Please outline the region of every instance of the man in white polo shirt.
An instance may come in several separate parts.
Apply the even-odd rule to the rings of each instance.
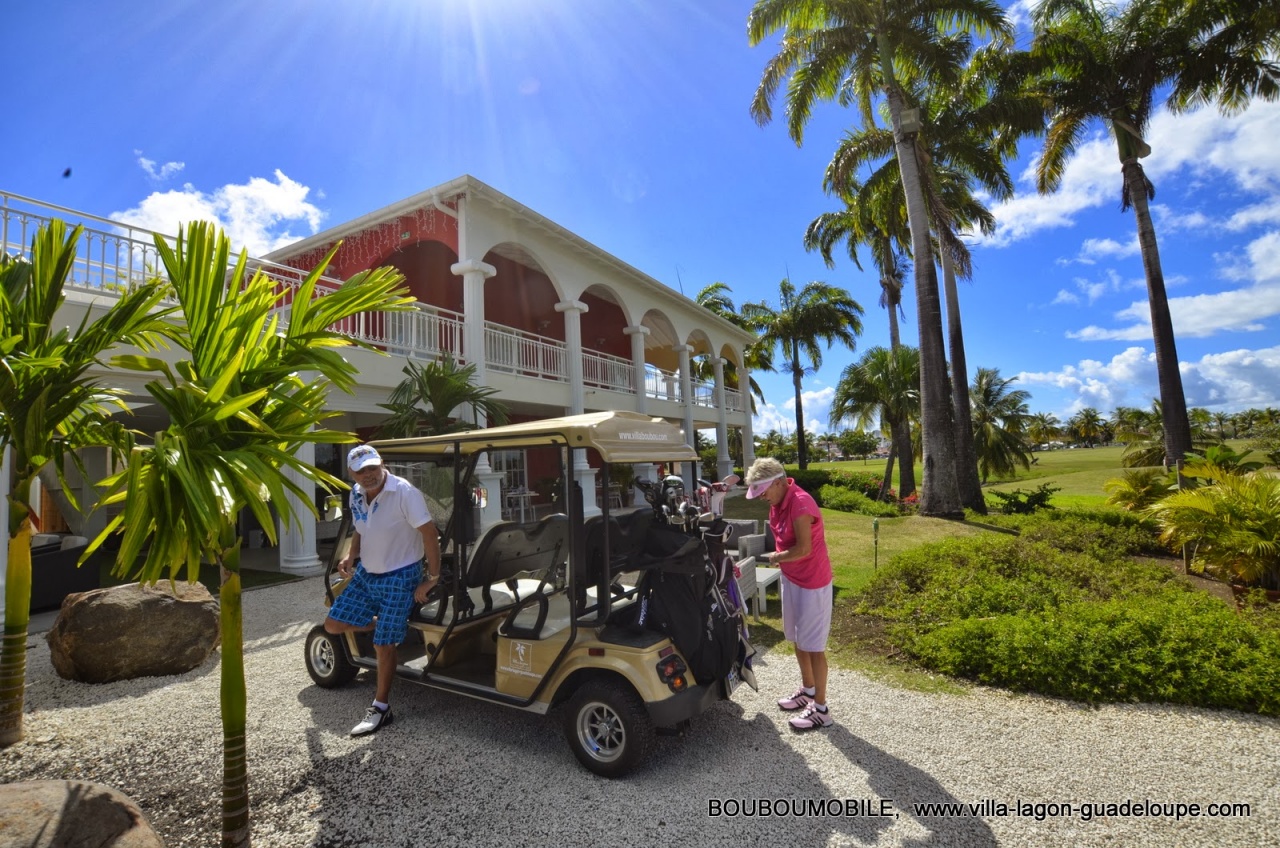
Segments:
[[[338,571],[351,579],[333,604],[324,625],[327,633],[372,632],[377,662],[377,695],[363,718],[351,731],[352,736],[371,734],[394,720],[388,701],[397,663],[397,648],[406,635],[408,617],[414,603],[425,603],[430,590],[440,579],[441,559],[438,534],[422,493],[407,480],[387,472],[376,449],[362,444],[348,453],[348,470],[356,483],[351,494],[351,515],[355,531],[348,554],[338,563]],[[424,557],[428,570],[422,572]]]

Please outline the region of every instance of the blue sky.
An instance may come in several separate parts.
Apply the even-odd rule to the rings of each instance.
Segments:
[[[800,244],[807,223],[837,205],[820,190],[823,169],[854,115],[831,104],[819,107],[799,149],[779,122],[757,127],[747,109],[773,45],[747,46],[745,21],[751,3],[705,0],[232,0],[201,4],[148,0],[118,4],[66,1],[20,4],[6,12],[6,53],[11,83],[0,147],[0,189],[93,214],[127,219],[164,232],[193,217],[216,218],[255,255],[469,173],[690,297],[710,282],[725,281],[735,302],[776,299],[780,279],[846,286],[866,310],[859,351],[888,341],[875,275],[843,259],[831,270]],[[1120,211],[1120,172],[1113,146],[1101,128],[1079,149],[1057,195],[1038,196],[1031,181],[1035,144],[1012,167],[1020,193],[994,209],[1001,226],[993,238],[974,245],[974,277],[960,292],[969,368],[994,367],[1032,395],[1030,408],[1066,418],[1081,407],[1148,406],[1157,392],[1143,278],[1132,214]],[[1225,411],[1280,403],[1280,104],[1258,104],[1230,119],[1207,109],[1177,117],[1158,113],[1148,138],[1154,152],[1144,163],[1157,191],[1153,207],[1189,405]],[[857,354],[834,348],[804,385],[807,426],[825,432],[832,388]],[[795,430],[790,378],[762,373],[767,402],[755,430]],[[915,304],[908,286],[903,338],[914,343]],[[1029,3],[1017,0],[1009,11],[1024,21]]]

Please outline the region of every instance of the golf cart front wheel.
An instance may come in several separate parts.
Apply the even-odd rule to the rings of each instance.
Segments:
[[[654,744],[653,726],[644,705],[631,687],[619,681],[603,680],[588,683],[576,692],[568,704],[563,724],[567,740],[580,763],[595,774],[610,778],[622,776],[637,767],[648,755]]]
[[[315,683],[322,688],[333,688],[341,686],[352,680],[359,670],[349,659],[341,636],[328,633],[322,625],[317,625],[308,634],[305,647],[305,659],[308,672]]]

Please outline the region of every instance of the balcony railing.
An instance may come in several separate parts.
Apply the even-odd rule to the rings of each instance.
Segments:
[[[585,386],[621,392],[634,393],[634,366],[630,360],[599,352],[583,350],[583,382]]]
[[[568,382],[567,346],[561,341],[492,323],[485,322],[485,342],[486,364],[488,368],[498,372],[513,374],[558,382]]]
[[[112,298],[148,280],[166,276],[154,244],[157,235],[172,245],[176,240],[172,236],[0,191],[0,249],[11,255],[26,255],[36,230],[56,217],[84,227],[68,289]],[[463,361],[465,317],[461,313],[422,304],[417,310],[398,313],[368,313],[348,319],[334,329],[402,356],[432,361],[446,354]],[[568,351],[565,342],[486,321],[484,337],[487,367],[497,372],[562,383],[568,382]],[[600,352],[583,350],[583,381],[586,386],[624,393],[635,393],[635,372],[630,360]],[[279,308],[283,312],[307,275],[305,271],[260,259],[248,260],[249,272],[261,271],[277,283],[280,295]],[[643,387],[647,398],[681,403],[680,375],[646,364]],[[695,381],[692,385],[693,404],[715,409],[714,385]],[[743,409],[740,392],[726,390],[726,407],[730,412]],[[340,280],[322,277],[317,291],[320,296],[341,286]]]

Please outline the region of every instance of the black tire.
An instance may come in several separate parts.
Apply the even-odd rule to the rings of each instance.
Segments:
[[[351,663],[342,637],[327,632],[322,625],[317,625],[308,634],[305,646],[305,658],[307,670],[314,682],[319,686],[325,688],[335,688],[350,682],[359,671],[358,667]]]
[[[642,701],[629,685],[617,680],[598,680],[584,684],[570,699],[564,717],[564,728],[566,739],[579,762],[593,773],[608,778],[620,777],[630,772],[645,760],[654,746],[655,736],[651,721]]]

